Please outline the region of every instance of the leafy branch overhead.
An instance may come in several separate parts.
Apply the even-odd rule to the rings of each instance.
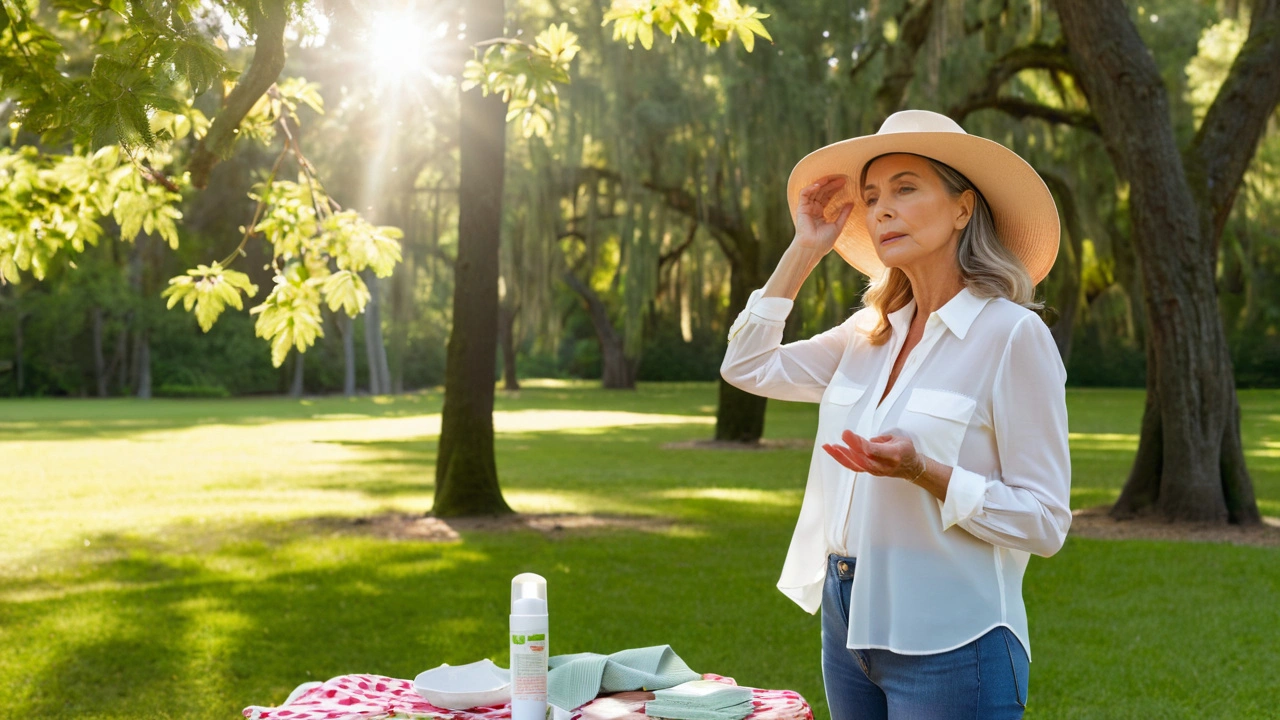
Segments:
[[[498,94],[509,104],[507,119],[510,123],[519,119],[524,137],[547,137],[559,105],[558,85],[570,82],[569,65],[580,49],[577,36],[563,23],[550,26],[537,36],[533,45],[513,38],[498,38],[477,44],[478,57],[467,62],[463,74],[462,90],[479,87],[485,95]],[[633,44],[638,40],[645,49],[652,49],[655,33],[669,36],[673,42],[683,33],[713,47],[717,47],[737,35],[747,52],[753,51],[756,36],[773,41],[761,20],[770,16],[734,0],[706,4],[684,0],[615,0],[604,16],[604,25],[614,24],[613,39]]]
[[[255,333],[271,342],[273,364],[280,367],[291,348],[303,353],[323,335],[321,304],[354,317],[362,312],[372,295],[359,274],[369,268],[379,277],[388,277],[401,260],[400,229],[373,226],[353,211],[331,212],[334,204],[315,181],[304,175],[298,182],[270,181],[259,185],[251,196],[259,201],[261,218],[249,234],[261,234],[271,243],[276,274],[272,291],[262,303],[249,311],[256,316]],[[163,295],[172,309],[180,300],[187,311],[194,310],[201,328],[207,332],[227,306],[243,309],[241,293],[252,298],[258,290],[245,274],[230,270],[217,261],[171,279]]]
[[[6,0],[0,6],[0,83],[4,97],[14,103],[13,121],[53,145],[68,139],[93,149],[115,144],[151,147],[157,142],[149,118],[156,112],[184,113],[192,99],[222,81],[236,78],[225,62],[225,52],[208,39],[205,18],[211,8],[197,0],[141,0],[108,3],[74,0],[58,3],[58,24],[81,35],[117,36],[113,42],[96,45],[91,70],[87,73],[64,73],[59,66],[68,51],[55,33],[34,20],[34,3]]]
[[[66,250],[82,253],[87,245],[96,245],[104,233],[102,221],[109,217],[119,226],[121,239],[131,241],[141,232],[158,235],[175,248],[179,237],[176,223],[183,216],[176,206],[181,196],[160,184],[146,182],[117,145],[105,147],[90,155],[43,155],[30,145],[16,151],[0,150],[0,282],[19,282],[21,273],[30,272],[37,280],[43,279],[57,255]]]
[[[399,229],[373,226],[353,211],[343,211],[325,192],[294,137],[302,106],[324,113],[319,88],[300,78],[282,79],[286,23],[304,3],[299,0],[61,0],[49,21],[38,22],[36,0],[0,0],[0,101],[7,105],[15,143],[19,130],[38,135],[46,147],[71,146],[76,150],[65,155],[43,153],[34,147],[0,151],[0,282],[18,282],[24,273],[41,280],[60,253],[69,258],[107,234],[103,220],[111,219],[127,242],[144,233],[161,237],[172,249],[178,247],[183,189],[202,188],[210,170],[240,139],[267,145],[284,140],[276,165],[250,196],[259,202],[238,246],[222,260],[201,264],[170,280],[163,294],[171,308],[181,303],[207,332],[227,308],[241,309],[259,291],[246,274],[230,268],[251,238],[262,237],[272,246],[273,287],[261,304],[252,308],[258,335],[271,341],[273,363],[280,366],[290,349],[305,351],[322,335],[322,306],[352,315],[362,312],[371,297],[361,272],[387,277],[401,260]],[[465,66],[463,88],[499,94],[508,105],[508,122],[519,120],[525,137],[548,135],[559,103],[558,85],[570,82],[570,66],[581,45],[567,24],[550,25],[530,43],[501,37],[477,44],[477,57]],[[683,33],[713,47],[737,37],[750,52],[757,36],[771,40],[756,9],[731,0],[705,5],[684,0],[614,0],[603,23],[614,23],[614,37],[651,48],[657,32],[675,39]],[[235,72],[227,44],[210,28],[231,21],[256,40],[244,73]],[[78,44],[70,38],[91,38],[92,60],[83,57],[82,70],[66,72]],[[207,117],[194,106],[197,96],[216,91],[223,99],[216,115]],[[277,170],[290,154],[297,162],[298,182],[276,181]]]
[[[614,23],[614,40],[624,39],[631,45],[638,40],[645,49],[652,49],[656,30],[675,41],[682,32],[712,47],[716,47],[737,36],[749,53],[753,50],[756,35],[772,42],[771,37],[760,20],[769,17],[751,6],[745,6],[734,0],[704,3],[687,0],[615,0],[611,8],[604,16],[604,24]]]
[[[186,275],[173,278],[161,297],[169,297],[167,308],[173,308],[180,300],[188,312],[194,308],[199,325],[206,333],[228,304],[242,310],[241,292],[250,297],[256,294],[257,288],[246,274],[224,268],[216,261],[212,266],[200,265],[195,269],[188,270]]]
[[[524,137],[546,137],[559,102],[557,84],[567,84],[570,79],[568,71],[570,63],[579,50],[578,36],[568,30],[567,24],[551,25],[538,35],[533,46],[518,40],[503,38],[480,44],[486,46],[479,58],[468,61],[464,69],[462,90],[480,87],[484,95],[499,94],[509,105],[507,117],[508,122],[520,118]]]

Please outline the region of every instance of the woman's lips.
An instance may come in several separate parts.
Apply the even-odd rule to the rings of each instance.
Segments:
[[[887,233],[882,236],[880,240],[881,244],[886,244],[892,241],[904,236],[904,234],[900,233]]]

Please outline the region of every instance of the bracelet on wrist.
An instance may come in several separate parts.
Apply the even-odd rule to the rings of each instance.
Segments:
[[[928,468],[928,460],[924,459],[922,462],[922,466],[920,471],[914,477],[909,480],[912,484],[916,484],[919,479],[927,472]]]

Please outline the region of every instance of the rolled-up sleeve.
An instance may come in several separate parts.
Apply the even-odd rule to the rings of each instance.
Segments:
[[[986,477],[957,466],[953,471],[942,508],[943,529],[956,525],[992,544],[1048,557],[1062,547],[1072,519],[1069,503],[1071,477],[1065,387],[1066,372],[1049,330],[1039,318],[1029,315],[1016,325],[1005,348],[994,383],[992,399],[993,424],[1001,469],[999,477]]]
[[[782,345],[782,338],[785,321],[794,303],[787,298],[765,298],[762,289],[752,293],[744,309],[730,328],[728,343],[720,374],[731,385],[760,396],[791,401],[819,402],[843,355],[852,325],[852,319],[810,339]]]

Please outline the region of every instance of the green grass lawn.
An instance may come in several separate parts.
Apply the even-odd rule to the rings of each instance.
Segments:
[[[538,571],[549,580],[553,653],[611,650],[668,643],[697,670],[733,676],[746,685],[796,689],[826,718],[819,662],[819,625],[773,589],[796,515],[809,457],[808,449],[737,452],[669,448],[669,444],[710,436],[716,389],[711,384],[645,385],[636,393],[606,392],[588,385],[547,383],[498,399],[498,461],[506,497],[520,511],[625,514],[659,519],[652,527],[553,533],[470,531],[453,543],[393,541],[352,533],[323,518],[430,509],[440,394],[361,399],[172,401],[0,400],[0,718],[234,718],[246,704],[278,704],[300,682],[359,671],[406,677],[441,663],[458,664],[489,657],[506,666],[505,628],[510,578],[521,571]],[[1071,538],[1058,556],[1032,559],[1025,586],[1035,651],[1028,718],[1275,718],[1280,678],[1280,549]],[[1134,451],[1142,396],[1136,391],[1073,390],[1069,393],[1074,467],[1073,506],[1084,507],[1115,499]],[[1241,392],[1246,447],[1262,512],[1280,516],[1280,392]],[[813,405],[771,403],[766,433],[769,438],[811,438],[817,422]]]

